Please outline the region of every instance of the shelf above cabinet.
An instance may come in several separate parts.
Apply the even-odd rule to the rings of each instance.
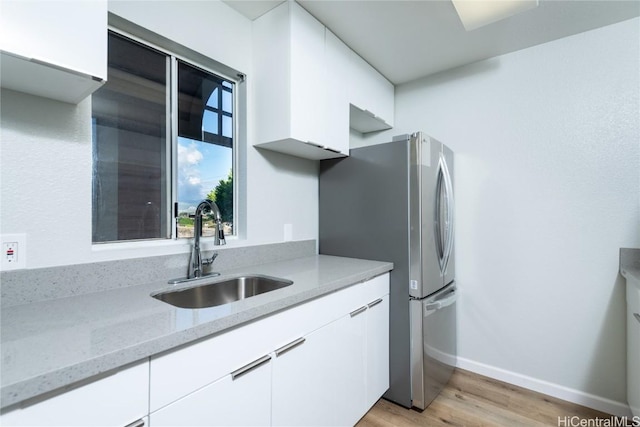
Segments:
[[[304,142],[292,139],[288,139],[282,140],[258,144],[255,145],[255,147],[292,155],[298,157],[314,160],[320,160],[345,157],[348,156],[331,148],[326,147],[310,142]]]
[[[392,126],[385,122],[385,120],[377,116],[373,113],[367,110],[363,110],[351,104],[350,105],[350,110],[349,114],[350,122],[350,127],[358,132],[365,133],[377,131],[387,130],[392,128]]]
[[[28,58],[1,50],[0,55],[0,87],[65,102],[75,104],[80,102],[105,83],[103,79],[92,76],[52,64],[33,58]]]

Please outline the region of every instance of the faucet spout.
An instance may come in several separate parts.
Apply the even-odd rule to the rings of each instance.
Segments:
[[[202,230],[202,215],[209,212],[213,213],[216,225],[214,245],[222,245],[226,244],[224,233],[222,226],[222,218],[221,213],[217,205],[208,198],[199,203],[196,209],[194,224],[194,241],[191,254],[191,259],[189,265],[188,278],[195,278],[202,277],[203,273],[203,264],[209,264],[213,262],[215,256],[203,263],[201,254],[200,241]]]

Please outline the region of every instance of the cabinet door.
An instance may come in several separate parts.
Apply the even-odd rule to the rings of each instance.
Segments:
[[[273,378],[272,425],[277,426],[339,426],[354,425],[366,412],[365,406],[364,387],[365,382],[364,335],[366,325],[364,312],[353,316],[347,315],[323,327],[304,337],[304,341],[277,356],[274,363]]]
[[[107,0],[79,1],[31,1],[3,0],[0,18],[0,28],[2,32],[0,39],[2,82],[2,87],[72,103],[77,103],[99,87],[107,78]]]
[[[325,34],[325,57],[327,85],[326,92],[326,119],[329,126],[325,126],[327,146],[345,155],[349,155],[349,90],[348,77],[350,73],[350,49],[336,36],[327,28]]]
[[[626,296],[627,302],[627,400],[634,416],[640,417],[640,282],[634,278],[628,277],[627,282]]]
[[[85,385],[70,390],[33,405],[7,412],[0,417],[0,426],[103,426],[122,427],[134,422],[147,415],[148,411],[149,369],[147,361]]]
[[[367,321],[367,337],[366,341],[367,351],[366,398],[367,411],[384,394],[389,387],[389,296],[385,295],[379,299],[377,299],[368,304]]]
[[[271,364],[267,362],[260,364],[239,376],[228,375],[217,381],[155,412],[150,415],[150,427],[174,426],[265,426],[270,424],[271,386]]]
[[[362,306],[335,322],[337,334],[333,350],[335,356],[334,369],[337,375],[335,382],[333,393],[335,399],[335,409],[338,425],[354,425],[367,411],[365,398],[366,370],[366,348],[365,343],[367,311],[366,306]]]
[[[336,425],[336,418],[334,410],[336,387],[335,356],[334,350],[335,342],[335,325],[331,323],[287,345],[276,351],[273,365],[272,404],[272,426],[331,426]]]
[[[0,20],[2,31],[0,46],[2,50],[26,57],[32,58],[85,74],[106,79],[107,67],[107,0],[80,1],[31,1],[3,0]]]
[[[362,115],[359,120],[361,127],[356,127],[351,123],[352,127],[362,132],[366,132],[392,128],[394,121],[394,87],[389,81],[357,54],[351,51],[351,65],[352,67],[350,75],[351,80],[350,103],[357,107],[356,109],[351,108],[351,114],[358,110]]]
[[[331,50],[340,41],[329,36],[329,47],[326,38],[328,32],[322,24],[295,2],[284,2],[277,7],[253,21],[254,67],[254,103],[257,112],[255,126],[257,139],[255,146],[304,158],[316,160],[343,157],[348,154],[348,99],[344,99],[347,84],[335,82],[339,78],[344,80],[345,75],[339,75],[340,71],[333,69],[333,59],[327,59],[328,51],[342,55],[342,51]]]
[[[291,29],[290,74],[291,83],[289,96],[291,100],[291,130],[293,138],[305,142],[311,142],[322,145],[328,145],[325,138],[326,116],[326,77],[325,54],[325,30],[324,26],[295,2],[290,2]]]

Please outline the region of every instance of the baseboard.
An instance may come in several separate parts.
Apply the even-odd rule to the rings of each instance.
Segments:
[[[606,413],[622,417],[633,417],[629,407],[626,403],[615,401],[556,384],[534,378],[464,358],[457,357],[457,367],[463,369],[521,387],[548,395],[560,399],[591,408]]]

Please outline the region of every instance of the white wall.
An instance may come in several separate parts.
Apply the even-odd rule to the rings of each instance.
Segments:
[[[170,242],[164,241],[139,244],[114,244],[91,246],[91,103],[90,98],[75,106],[11,91],[2,90],[0,173],[0,230],[1,234],[26,233],[28,250],[27,267],[34,268],[184,252],[188,250],[188,241]],[[317,163],[273,153],[260,152],[252,147],[253,136],[249,132],[247,144],[239,150],[243,155],[243,168],[247,173],[241,188],[247,212],[240,241],[228,240],[229,247],[283,241],[285,224],[291,224],[293,240],[317,239]],[[247,74],[249,130],[253,119],[251,84],[252,62],[251,21],[219,1],[115,1],[109,2],[109,11]]]
[[[459,310],[459,346],[460,366],[613,412],[625,413],[625,357],[624,288],[617,271],[619,247],[640,247],[640,49],[639,18],[467,66],[396,88],[396,129],[358,142],[368,144],[389,139],[389,135],[423,130],[452,147],[455,153],[457,277],[461,291]]]

